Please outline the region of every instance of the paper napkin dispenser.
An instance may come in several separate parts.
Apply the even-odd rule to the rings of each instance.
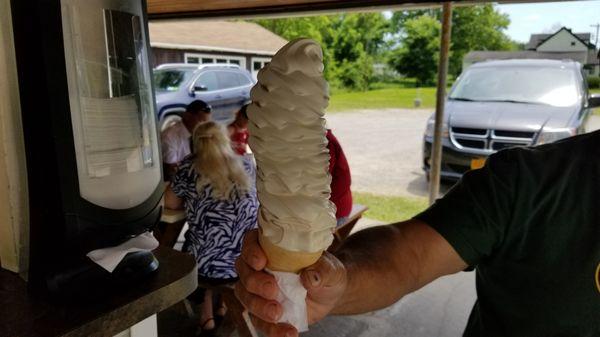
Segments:
[[[72,282],[78,278],[90,282],[94,274],[81,275],[82,269],[94,269],[85,254],[96,249],[120,244],[151,229],[160,218],[160,200],[162,195],[161,168],[149,52],[149,45],[145,1],[137,0],[12,0],[13,22],[26,150],[30,213],[30,257],[29,280],[33,288],[47,290],[55,279]],[[156,262],[146,255],[131,263],[143,273],[156,269]]]

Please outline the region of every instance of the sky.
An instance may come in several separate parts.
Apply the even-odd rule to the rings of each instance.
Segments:
[[[527,42],[531,33],[552,33],[562,26],[572,29],[576,33],[592,33],[592,44],[595,40],[596,28],[589,26],[591,25],[600,24],[600,0],[592,0],[588,1],[578,1],[556,2],[528,4],[521,4],[499,5],[497,7],[501,12],[509,14],[511,21],[510,25],[506,32],[512,39],[521,42]]]

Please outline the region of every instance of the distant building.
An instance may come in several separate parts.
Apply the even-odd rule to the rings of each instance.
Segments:
[[[569,59],[581,63],[588,74],[598,76],[600,73],[600,55],[595,45],[590,42],[591,33],[574,33],[569,29],[564,27],[552,34],[532,34],[529,41],[526,46],[524,51],[472,51],[465,55],[463,59],[463,69],[474,63],[489,60],[518,59]]]
[[[161,20],[149,22],[149,34],[154,67],[166,63],[215,63],[236,64],[246,69],[252,73],[255,79],[258,72],[281,47],[285,45],[288,41],[257,24],[241,21],[225,21],[190,19],[182,20]]]

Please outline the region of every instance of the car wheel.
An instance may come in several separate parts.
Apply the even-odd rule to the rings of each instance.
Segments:
[[[180,116],[176,114],[170,114],[172,115],[168,115],[163,118],[160,125],[162,126],[160,128],[161,132],[162,132],[168,128],[169,127],[181,120],[181,116]]]

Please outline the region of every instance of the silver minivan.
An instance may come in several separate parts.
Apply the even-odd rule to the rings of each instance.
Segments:
[[[461,74],[450,91],[446,101],[443,123],[443,143],[441,176],[448,180],[457,180],[468,170],[481,167],[489,155],[497,151],[511,147],[544,144],[585,132],[586,122],[594,107],[600,106],[600,95],[589,95],[585,78],[581,64],[570,60],[536,60],[522,59],[512,60],[486,61],[472,65]],[[423,169],[429,173],[434,120],[432,114],[427,123],[423,145]]]

